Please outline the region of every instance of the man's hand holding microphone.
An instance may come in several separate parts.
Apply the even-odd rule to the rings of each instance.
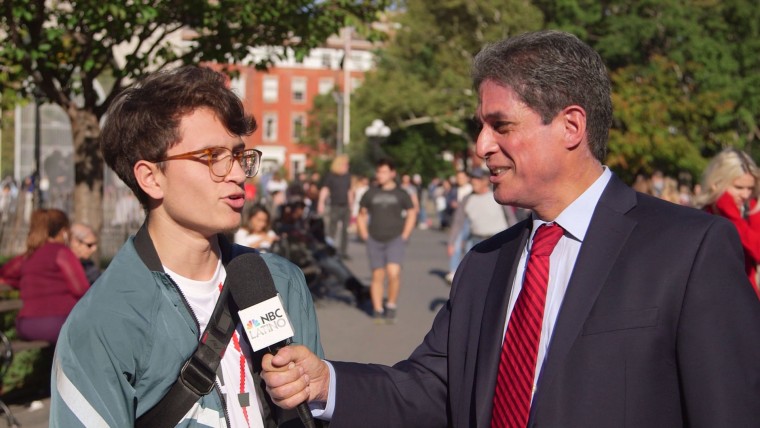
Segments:
[[[291,345],[280,349],[275,355],[268,354],[263,357],[261,375],[267,385],[267,391],[276,405],[286,409],[291,409],[304,402],[319,402],[326,403],[329,394],[330,372],[327,364],[314,354],[307,347],[300,345]]]

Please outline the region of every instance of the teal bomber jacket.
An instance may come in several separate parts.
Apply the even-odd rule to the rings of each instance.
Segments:
[[[144,226],[137,235],[128,239],[99,279],[71,312],[59,336],[52,373],[50,427],[106,426],[113,427],[134,426],[135,420],[156,404],[175,382],[182,366],[197,347],[200,333],[196,322],[176,285],[163,270]],[[319,356],[323,356],[315,310],[303,274],[294,264],[275,254],[262,254],[287,311],[295,331],[294,342],[305,345]],[[220,389],[216,386],[212,392],[202,397],[177,427],[228,427]],[[260,386],[260,379],[254,367],[254,380],[258,383],[256,391],[262,404],[265,426],[272,427],[294,417],[275,407]],[[223,262],[250,249],[229,243],[220,236]]]

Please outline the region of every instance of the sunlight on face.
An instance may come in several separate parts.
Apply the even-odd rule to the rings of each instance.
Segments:
[[[743,206],[750,198],[754,191],[756,185],[754,176],[749,173],[745,173],[745,174],[737,178],[728,186],[726,190],[733,198],[737,206]]]

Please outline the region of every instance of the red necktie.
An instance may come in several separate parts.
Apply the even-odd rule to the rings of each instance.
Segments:
[[[528,422],[538,349],[541,333],[549,271],[549,261],[551,253],[564,232],[560,226],[553,224],[546,224],[539,227],[534,237],[525,271],[525,278],[510,318],[501,354],[494,398],[491,427],[496,428],[508,427],[513,428],[525,428]]]

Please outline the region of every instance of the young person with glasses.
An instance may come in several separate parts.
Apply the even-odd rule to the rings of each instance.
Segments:
[[[132,190],[147,213],[145,223],[135,236],[129,238],[91,291],[73,311],[60,336],[52,377],[50,427],[105,426],[130,427],[159,401],[175,383],[182,367],[196,349],[220,294],[226,277],[225,264],[239,253],[252,250],[227,242],[222,233],[235,230],[240,224],[244,203],[243,182],[257,174],[262,155],[244,140],[256,130],[255,118],[246,114],[238,97],[226,86],[225,77],[209,69],[189,66],[154,74],[120,94],[110,107],[100,138],[104,160]],[[275,409],[259,383],[260,356],[252,352],[239,324],[225,351],[211,392],[201,397],[176,426],[249,427],[273,426],[298,417]],[[294,340],[322,355],[315,312],[303,275],[293,264],[275,255],[262,254],[296,331]]]

